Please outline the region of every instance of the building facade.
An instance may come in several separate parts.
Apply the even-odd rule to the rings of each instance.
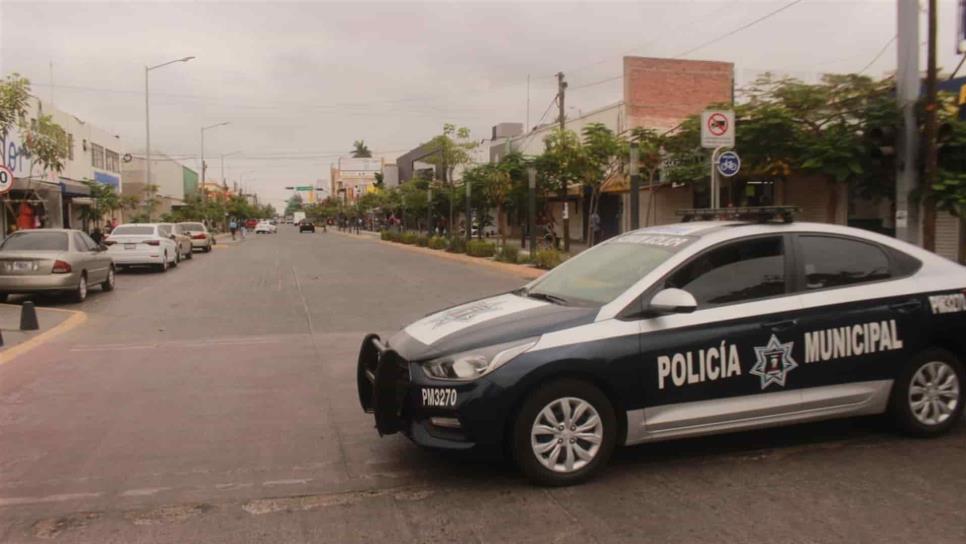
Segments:
[[[124,162],[122,168],[125,180],[122,196],[136,198],[143,203],[154,197],[156,204],[150,212],[150,219],[156,219],[178,207],[184,205],[186,195],[197,191],[198,174],[178,161],[162,153],[152,151],[151,166],[152,189],[150,192],[146,179],[146,159],[144,153],[139,153],[128,162]],[[124,221],[149,212],[146,206],[135,209],[124,210]]]
[[[110,186],[119,192],[123,188],[121,166],[125,154],[120,137],[32,96],[29,102],[28,120],[33,125],[40,115],[49,115],[54,123],[63,128],[67,136],[65,167],[59,172],[47,171],[31,157],[24,146],[24,135],[16,128],[0,144],[0,162],[14,173],[14,181],[11,191],[2,196],[3,212],[0,216],[0,235],[5,236],[15,230],[27,228],[89,228],[88,220],[92,219],[90,189],[82,182],[95,182]]]
[[[383,161],[379,158],[362,158],[340,157],[337,163],[330,166],[330,195],[343,200],[348,203],[355,202],[360,197],[370,191],[374,190],[377,179],[375,175],[383,172]]]

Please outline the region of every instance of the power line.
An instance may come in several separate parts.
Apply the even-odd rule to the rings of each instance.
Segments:
[[[680,58],[736,34],[761,22],[805,0],[793,0],[783,6],[726,33],[716,37],[675,56],[671,58]],[[623,79],[623,74],[606,78],[569,88],[572,90],[577,90],[595,86],[612,81]]]
[[[742,31],[786,10],[803,1],[804,0],[792,0],[792,1],[775,10],[768,13],[754,20],[728,32],[705,42],[678,55],[672,58],[680,58],[708,46],[718,42]]]
[[[886,43],[878,52],[858,73],[862,74],[874,64],[887,50],[889,46],[897,40],[897,34],[890,38]]]

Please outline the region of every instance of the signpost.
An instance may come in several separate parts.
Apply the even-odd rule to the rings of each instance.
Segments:
[[[11,190],[13,184],[14,178],[13,174],[11,170],[5,166],[0,165],[0,195],[5,194]]]
[[[740,171],[741,160],[737,153],[733,151],[728,151],[718,155],[717,166],[717,171],[723,176],[728,177],[732,177]]]
[[[711,208],[720,208],[720,193],[718,186],[717,173],[719,169],[719,153],[725,148],[735,146],[735,118],[733,110],[707,110],[702,113],[701,120],[701,147],[712,149],[709,190],[710,188],[709,203]],[[737,173],[741,161],[737,161],[733,175]],[[738,159],[735,153],[733,158]]]
[[[713,149],[719,147],[734,147],[735,143],[735,118],[733,110],[707,110],[702,113],[701,124],[701,147]]]

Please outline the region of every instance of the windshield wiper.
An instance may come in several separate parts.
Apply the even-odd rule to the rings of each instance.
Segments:
[[[550,294],[541,292],[536,292],[524,291],[523,294],[530,298],[536,299],[543,300],[556,304],[562,305],[566,305],[570,302],[565,298]]]

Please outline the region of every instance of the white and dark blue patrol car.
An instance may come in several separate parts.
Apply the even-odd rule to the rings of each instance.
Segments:
[[[534,481],[559,486],[583,480],[604,466],[615,446],[840,417],[888,413],[903,431],[929,437],[948,431],[962,415],[966,350],[966,267],[896,239],[857,229],[826,224],[706,221],[647,228],[623,234],[584,252],[516,291],[456,306],[421,319],[385,341],[372,334],[364,339],[358,362],[358,390],[363,409],[373,414],[380,435],[402,432],[419,445],[443,449],[504,448],[522,469]]]

